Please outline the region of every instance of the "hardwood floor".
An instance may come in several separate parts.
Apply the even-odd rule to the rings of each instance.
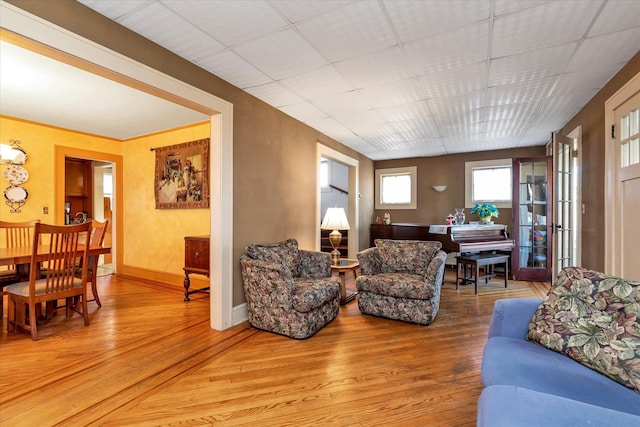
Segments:
[[[0,424],[16,426],[77,425],[166,425],[289,426],[325,425],[340,426],[475,426],[477,400],[481,391],[480,366],[493,302],[499,298],[544,296],[550,284],[511,281],[507,290],[499,277],[480,287],[476,297],[471,285],[455,290],[455,272],[447,271],[439,312],[433,325],[424,327],[360,314],[356,300],[340,308],[338,318],[310,339],[299,341],[251,328],[246,322],[221,333],[208,328],[208,295],[195,294],[186,304],[179,289],[109,276],[98,278],[102,309],[89,302],[91,326],[85,327],[81,315],[66,320],[62,309],[50,323],[39,329],[40,340],[34,343],[26,332],[6,333],[6,317],[0,335]]]

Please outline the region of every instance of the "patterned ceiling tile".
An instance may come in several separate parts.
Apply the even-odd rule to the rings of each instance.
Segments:
[[[244,89],[273,82],[273,80],[258,69],[232,51],[227,50],[209,57],[194,62],[201,67],[209,71],[213,74],[227,81],[236,86]]]
[[[228,47],[232,47],[263,36],[279,29],[287,27],[288,22],[274,9],[265,1],[242,0],[226,1],[201,1],[195,2],[179,0],[162,0],[162,4],[187,20]]]
[[[281,31],[270,34],[238,46],[233,49],[236,53],[267,75],[276,80],[282,79],[315,69],[328,64],[326,60],[305,40],[292,29]],[[282,51],[290,53],[282,56]]]
[[[387,10],[395,29],[399,36],[401,41],[406,42],[426,37],[443,32],[453,30],[477,22],[488,19],[490,14],[490,2],[486,0],[481,0],[470,2],[443,0],[420,1],[408,0],[385,0],[384,5]]]
[[[359,92],[367,102],[375,108],[380,108],[391,107],[397,105],[404,105],[424,99],[424,94],[415,78],[411,78],[378,86],[368,87],[360,90]]]
[[[556,1],[542,3],[538,6],[522,9],[515,13],[496,17],[491,48],[491,58],[497,58],[561,44],[577,40],[583,37],[597,13],[601,3],[596,1]]]
[[[409,42],[404,45],[409,59],[416,74],[421,75],[459,68],[486,60],[488,56],[489,22],[481,22],[460,29]]]
[[[367,54],[393,45],[397,42],[385,15],[377,2],[355,2],[344,7],[331,11],[299,24],[297,27],[301,34],[315,46],[325,57],[334,62]]]

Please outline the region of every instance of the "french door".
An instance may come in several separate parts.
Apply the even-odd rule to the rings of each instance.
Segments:
[[[553,199],[553,245],[554,261],[552,271],[552,278],[556,277],[559,271],[565,267],[577,265],[576,226],[576,193],[574,160],[576,156],[573,139],[554,132],[552,138],[554,173],[555,177]]]
[[[553,190],[552,157],[542,157],[540,158],[525,158],[513,160],[513,218],[512,218],[515,247],[512,253],[512,264],[513,274],[516,280],[550,281],[553,262],[552,239],[552,210]]]
[[[638,260],[638,243],[640,239],[640,225],[638,221],[638,214],[640,210],[640,90],[628,100],[615,109],[614,113],[615,121],[615,133],[618,158],[617,185],[618,195],[617,206],[618,218],[616,230],[620,243],[620,276],[632,280],[640,280],[640,264]]]

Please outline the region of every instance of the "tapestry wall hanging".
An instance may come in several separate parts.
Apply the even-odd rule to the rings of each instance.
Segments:
[[[209,208],[208,177],[209,145],[209,138],[165,147],[155,148],[156,159],[155,174],[155,195],[156,209]]]

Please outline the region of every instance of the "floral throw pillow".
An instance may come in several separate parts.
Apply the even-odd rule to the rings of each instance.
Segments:
[[[290,239],[274,244],[250,244],[245,248],[248,256],[254,259],[262,261],[275,263],[287,266],[291,272],[293,277],[299,277],[298,252],[298,243],[296,239],[290,238]]]
[[[527,338],[557,352],[563,353],[580,363],[603,374],[619,383],[640,393],[640,283],[631,281],[578,267],[570,267],[561,271],[556,281],[530,321]]]
[[[375,244],[378,249],[379,256],[382,263],[383,270],[386,272],[407,273],[423,275],[429,264],[442,245],[440,242],[434,241],[394,240],[380,239],[376,239]]]

